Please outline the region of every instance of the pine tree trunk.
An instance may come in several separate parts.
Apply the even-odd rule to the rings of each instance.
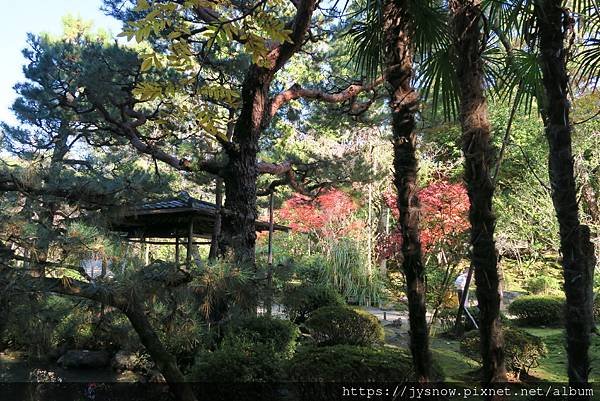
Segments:
[[[228,256],[241,267],[252,273],[256,273],[255,256],[255,244],[256,240],[255,223],[257,215],[256,204],[256,187],[258,175],[257,164],[257,155],[259,151],[259,140],[263,130],[267,128],[271,119],[266,107],[270,104],[269,89],[275,75],[303,45],[317,1],[313,0],[303,0],[294,3],[297,9],[295,19],[290,25],[290,40],[273,48],[266,57],[268,62],[266,66],[251,65],[246,73],[241,92],[241,110],[235,125],[231,141],[224,144],[228,160],[223,177],[225,188],[225,200],[221,236],[219,242],[222,255]],[[255,314],[258,297],[256,286],[250,286],[248,311]]]
[[[224,176],[225,190],[225,212],[222,218],[222,231],[219,243],[223,254],[242,268],[252,273],[256,272],[255,257],[255,250],[256,234],[255,223],[257,215],[256,202],[256,186],[258,175],[257,166],[258,142],[263,129],[263,123],[265,116],[265,111],[268,101],[268,92],[273,76],[269,71],[263,68],[252,66],[245,79],[242,91],[242,108],[236,123],[232,140],[233,145],[226,148],[228,162]],[[255,313],[258,298],[257,289],[249,287],[247,306],[249,311]]]
[[[258,72],[258,68],[253,68],[244,81],[242,92],[242,109],[235,126],[232,142],[232,146],[226,148],[228,160],[224,177],[225,187],[225,201],[224,206],[226,210],[222,220],[222,230],[221,247],[238,263],[253,265],[255,260],[254,249],[256,238],[255,228],[256,210],[256,193],[258,141],[261,133],[261,124],[266,105],[268,88],[270,81],[265,82]]]
[[[589,239],[589,227],[580,225],[571,142],[571,128],[569,120],[569,102],[567,96],[568,77],[566,68],[565,29],[565,11],[561,8],[561,0],[536,0],[535,9],[538,26],[541,68],[543,77],[544,97],[540,102],[547,140],[549,145],[549,174],[552,191],[552,198],[559,225],[566,306],[566,327],[569,383],[574,386],[587,386],[590,363],[588,352],[592,322],[592,298],[590,290],[593,268],[593,247]]]
[[[429,382],[431,360],[426,317],[425,292],[425,274],[419,232],[419,205],[417,181],[418,165],[416,155],[416,129],[415,115],[418,110],[418,95],[412,86],[413,70],[412,44],[407,33],[407,25],[408,16],[402,8],[401,2],[391,0],[386,3],[384,11],[387,61],[387,79],[390,89],[390,105],[392,120],[394,159],[394,182],[398,195],[397,205],[399,213],[399,225],[402,235],[402,266],[405,276],[409,309],[410,345],[416,375],[419,382]]]
[[[490,126],[486,101],[483,88],[483,67],[481,55],[484,40],[481,28],[482,24],[481,0],[451,0],[449,4],[451,9],[456,49],[456,64],[457,76],[460,93],[460,119],[462,131],[462,145],[465,162],[464,176],[470,201],[469,218],[471,226],[470,241],[472,248],[472,260],[477,288],[476,292],[480,313],[480,322],[481,352],[483,364],[483,383],[503,382],[507,380],[504,362],[503,341],[500,318],[500,281],[494,237],[495,217],[492,211],[492,201],[494,189],[490,171],[493,163],[493,151],[490,141]]]

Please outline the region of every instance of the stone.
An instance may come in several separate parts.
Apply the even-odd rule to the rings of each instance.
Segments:
[[[107,351],[74,350],[69,350],[58,359],[57,363],[64,368],[99,368],[106,367],[110,361],[110,357]]]
[[[137,367],[138,363],[138,358],[137,354],[133,352],[129,352],[121,350],[116,353],[113,358],[111,362],[111,366],[114,370],[119,371],[124,371],[128,370],[133,371]]]

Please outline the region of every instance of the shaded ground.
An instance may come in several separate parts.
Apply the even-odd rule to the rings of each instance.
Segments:
[[[0,352],[0,382],[26,382],[31,381],[30,374],[34,369],[40,369],[44,371],[53,373],[58,378],[65,382],[81,383],[96,382],[134,382],[139,380],[139,377],[131,372],[117,373],[109,367],[98,369],[63,369],[54,363],[40,362],[28,362],[24,354],[17,352],[6,354]]]

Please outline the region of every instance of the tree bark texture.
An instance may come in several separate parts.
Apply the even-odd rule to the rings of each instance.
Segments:
[[[431,360],[426,316],[425,293],[425,272],[422,255],[419,226],[419,204],[417,180],[418,165],[416,155],[417,144],[415,115],[418,110],[418,95],[412,86],[413,70],[413,56],[408,23],[410,17],[403,6],[404,2],[390,0],[385,3],[384,10],[387,64],[387,81],[390,91],[389,105],[391,110],[393,137],[394,163],[394,183],[398,195],[397,206],[399,213],[399,225],[402,235],[402,266],[406,280],[406,287],[409,309],[410,345],[417,381],[422,382],[429,381]]]
[[[465,160],[464,177],[470,202],[469,219],[471,227],[470,240],[472,251],[471,257],[477,287],[476,292],[480,314],[480,325],[481,351],[483,366],[483,383],[503,382],[507,380],[504,362],[503,341],[500,318],[500,306],[501,298],[497,254],[495,246],[494,233],[496,219],[492,210],[494,187],[490,171],[493,166],[493,152],[490,139],[490,125],[486,100],[484,93],[484,76],[481,55],[485,40],[482,30],[482,19],[481,0],[451,0],[449,3],[452,16],[456,54],[456,68],[460,100],[460,120],[462,131],[462,149]]]
[[[535,0],[535,10],[538,28],[540,54],[539,58],[543,77],[544,98],[539,102],[545,127],[545,132],[549,146],[549,175],[552,192],[552,198],[559,225],[559,229],[566,300],[566,327],[569,383],[574,386],[587,386],[590,362],[588,353],[592,326],[592,307],[593,301],[590,290],[594,265],[593,248],[589,238],[589,228],[580,224],[571,142],[571,127],[569,119],[568,80],[566,65],[566,51],[564,44],[567,28],[567,16],[560,0]]]
[[[225,194],[225,208],[230,213],[224,214],[222,221],[222,234],[219,242],[222,249],[238,263],[245,265],[254,266],[255,260],[255,243],[256,239],[255,222],[257,215],[256,205],[257,157],[259,148],[258,141],[263,129],[263,121],[265,110],[268,100],[268,94],[273,75],[264,68],[252,66],[245,79],[241,95],[242,103],[242,108],[236,123],[232,140],[233,145],[226,149],[228,162],[224,172]]]
[[[296,3],[297,12],[294,20],[287,25],[290,30],[290,40],[273,48],[267,56],[267,66],[251,65],[246,73],[241,92],[241,109],[234,127],[231,141],[224,145],[228,160],[222,175],[225,186],[225,200],[224,207],[227,212],[222,215],[222,228],[219,243],[221,253],[242,267],[254,273],[256,269],[255,262],[255,248],[256,236],[255,223],[257,215],[256,204],[256,184],[258,175],[257,162],[257,155],[259,151],[259,140],[262,133],[268,126],[271,120],[270,105],[272,101],[269,97],[270,87],[275,75],[300,48],[304,42],[317,0],[302,0]],[[251,288],[249,294],[250,298],[248,303],[252,310],[252,305],[257,303],[257,288]]]

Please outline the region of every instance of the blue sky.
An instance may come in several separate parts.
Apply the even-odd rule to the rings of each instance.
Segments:
[[[114,19],[103,15],[100,10],[101,0],[43,0],[13,1],[9,2],[3,0],[0,22],[0,121],[13,122],[15,121],[9,109],[15,97],[12,87],[17,82],[23,80],[22,67],[25,61],[21,54],[21,50],[26,46],[26,34],[30,32],[35,34],[43,32],[58,34],[62,31],[61,18],[68,14],[79,16],[87,20],[93,20],[96,28],[102,27],[116,34],[120,32],[120,23]]]

